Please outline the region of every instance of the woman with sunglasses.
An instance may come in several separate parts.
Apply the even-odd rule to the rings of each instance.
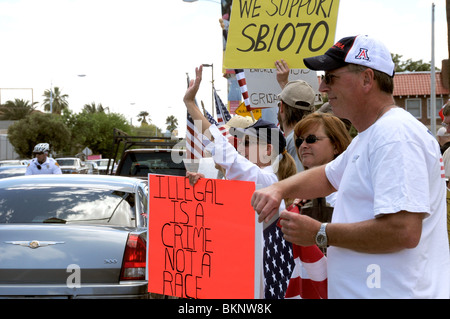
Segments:
[[[299,122],[297,124],[294,129],[294,136],[299,158],[306,169],[328,163],[342,153],[351,142],[351,138],[345,125],[339,118],[327,113],[320,113],[316,112],[307,116]]]
[[[309,169],[313,167],[325,164],[333,160],[347,148],[351,141],[351,137],[344,122],[332,114],[326,113],[316,112],[307,116],[296,124],[294,131],[294,138],[299,158],[305,169]],[[326,197],[327,203],[333,206],[334,202],[335,192]],[[296,203],[304,203],[304,201],[295,200]]]

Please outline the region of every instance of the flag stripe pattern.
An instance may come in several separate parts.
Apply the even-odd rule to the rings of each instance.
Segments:
[[[292,247],[294,262],[294,269],[291,277],[289,281],[285,296],[286,299],[327,299],[327,258],[323,253],[316,245],[310,246],[300,246],[292,243]],[[290,206],[288,210],[300,213],[298,206]]]
[[[231,116],[226,107],[222,101],[217,93],[218,92],[214,89],[215,106],[216,106],[217,121],[216,124],[221,132],[226,138],[231,137],[231,136],[228,131],[224,125],[225,124],[231,119]]]
[[[199,133],[197,129],[194,124],[193,119],[187,111],[187,115],[186,140],[186,158],[191,160],[203,158],[203,146],[200,138],[199,137]]]
[[[288,299],[327,299],[327,262],[326,258],[317,246],[310,246],[306,247],[293,244],[293,252],[295,263],[294,271],[288,285],[285,298]]]
[[[251,108],[249,96],[244,70],[242,69],[235,69],[236,78],[240,87],[240,88],[244,101],[247,111],[251,112]]]

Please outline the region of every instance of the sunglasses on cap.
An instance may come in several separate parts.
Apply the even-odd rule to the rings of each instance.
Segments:
[[[305,138],[301,138],[301,137],[296,138],[295,143],[296,147],[298,148],[302,145],[304,141],[308,144],[312,144],[317,142],[319,140],[324,139],[329,137],[318,137],[314,135],[309,135]]]

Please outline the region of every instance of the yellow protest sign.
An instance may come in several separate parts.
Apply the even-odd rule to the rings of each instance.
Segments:
[[[339,3],[340,0],[234,0],[232,10],[223,67],[227,69],[248,68],[274,68],[274,61],[281,59],[286,60],[290,68],[305,69],[303,58],[320,55],[334,44],[335,33]]]
[[[248,111],[247,110],[247,109],[244,102],[243,101],[235,111],[236,114],[242,116],[251,116],[250,112]],[[252,112],[255,119],[256,120],[260,119],[262,115],[262,113],[261,109],[253,109]]]

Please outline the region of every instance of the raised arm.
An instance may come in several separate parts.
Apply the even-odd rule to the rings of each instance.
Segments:
[[[202,71],[203,67],[201,66],[195,69],[195,75],[196,73],[195,79],[191,80],[188,88],[183,99],[184,102],[189,113],[194,121],[194,123],[199,131],[203,134],[207,131],[211,124],[206,118],[198,107],[195,102],[195,98],[201,83],[202,77]]]
[[[289,67],[286,62],[282,59],[280,60],[275,61],[275,65],[277,70],[277,80],[282,90],[289,81],[289,75],[290,71]]]

